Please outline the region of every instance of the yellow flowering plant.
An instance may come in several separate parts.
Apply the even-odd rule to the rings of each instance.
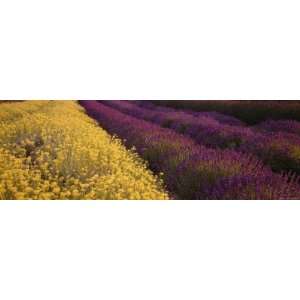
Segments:
[[[0,105],[0,199],[169,199],[168,194],[160,177],[153,174],[147,167],[144,161],[131,149],[126,149],[119,139],[111,136],[86,115],[81,107],[74,101],[26,101]]]

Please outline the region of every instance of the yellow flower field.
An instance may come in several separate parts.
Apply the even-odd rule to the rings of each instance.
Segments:
[[[143,160],[133,151],[126,149],[119,140],[111,136],[86,115],[83,109],[74,101],[28,101],[14,103],[0,104],[0,199],[168,199],[168,194],[164,189],[162,180],[148,170]]]

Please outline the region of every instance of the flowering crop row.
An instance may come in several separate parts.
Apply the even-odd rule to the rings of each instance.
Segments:
[[[217,121],[222,124],[228,125],[239,126],[245,126],[245,123],[238,119],[232,116],[224,114],[214,111],[201,111],[201,112],[185,109],[180,109],[180,113],[181,112],[190,114],[196,117],[201,117],[199,118],[206,117],[211,118]],[[179,110],[171,107],[165,106],[167,107],[153,104],[156,102],[144,101],[135,101],[139,106],[153,110],[155,110],[168,113],[175,113],[179,111]]]
[[[252,156],[228,149],[224,150],[208,148],[198,144],[192,139],[186,136],[179,134],[174,131],[124,113],[96,101],[80,101],[81,105],[86,109],[87,113],[98,121],[102,127],[124,139],[128,147],[135,146],[138,153],[149,162],[150,167],[156,172],[163,172],[165,181],[170,191],[182,199],[299,199],[300,191],[296,178],[281,175],[273,173],[269,167],[263,165],[261,161]]]
[[[0,199],[167,199],[168,195],[164,190],[162,180],[147,169],[144,161],[134,152],[125,148],[118,139],[113,138],[84,113],[83,108],[73,101],[27,101],[22,103],[1,104],[0,119]]]
[[[198,113],[197,117],[180,110],[175,110],[168,108],[153,107],[149,106],[145,107],[147,104],[140,106],[131,101],[103,101],[103,104],[107,105],[138,118],[150,121],[163,127],[167,127],[191,137],[199,144],[214,148],[229,148],[255,155],[271,166],[274,171],[293,171],[300,174],[300,137],[293,132],[300,128],[293,124],[297,121],[293,121],[292,133],[276,131],[277,130],[262,131],[263,128],[275,129],[281,127],[276,125],[276,122],[282,123],[283,121],[268,122],[263,127],[252,128],[244,126],[236,126],[223,123],[206,114]],[[285,126],[285,128],[291,128],[291,126]]]
[[[155,101],[155,104],[180,109],[189,109],[195,111],[214,111],[233,116],[251,125],[261,122],[269,118],[274,120],[279,119],[295,120],[300,121],[300,101],[288,101],[284,100],[280,101],[237,101],[239,100],[231,101],[226,100],[218,101],[215,100],[203,101],[192,100],[186,101],[163,100],[165,101]]]
[[[293,134],[300,136],[300,122],[293,120],[267,120],[263,122],[258,124],[255,128],[261,131],[276,132],[283,132]]]
[[[162,108],[158,106],[149,106],[149,104],[139,105],[132,101],[102,101],[103,104],[108,105],[132,116],[152,122],[161,126],[172,129],[180,133],[189,135],[198,142],[209,147],[222,148],[235,148],[251,137],[254,137],[255,133],[251,129],[241,126],[235,126],[222,123],[207,113],[203,114],[199,112],[197,116],[194,116],[181,110],[175,110],[168,108]]]

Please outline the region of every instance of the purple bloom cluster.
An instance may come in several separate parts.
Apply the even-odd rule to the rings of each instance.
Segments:
[[[260,195],[261,199],[275,199],[279,200],[286,199],[284,195],[295,193],[295,196],[298,192],[299,187],[291,181],[287,181],[285,185],[280,184],[282,179],[279,177],[264,177],[242,176],[238,175],[233,177],[221,179],[214,187],[209,187],[206,191],[207,196],[217,200],[223,199],[228,200],[232,199],[243,200],[256,200],[258,195]],[[279,187],[275,189],[272,188],[275,186]]]
[[[260,131],[255,128],[243,126],[235,126],[222,123],[206,113],[196,113],[192,115],[187,112],[166,107],[155,106],[147,101],[140,101],[138,106],[134,101],[101,101],[106,105],[137,118],[149,121],[161,126],[169,128],[193,138],[197,143],[211,148],[234,149],[241,152],[254,154],[272,167],[273,171],[287,171],[291,170],[300,174],[300,137],[291,133]]]
[[[176,198],[187,199],[209,199],[226,198],[233,195],[232,199],[239,199],[248,193],[246,198],[253,199],[295,199],[300,198],[300,190],[295,178],[288,177],[273,173],[269,167],[263,165],[261,161],[250,155],[228,149],[224,150],[209,148],[198,144],[191,138],[177,133],[173,130],[165,128],[147,121],[139,119],[96,101],[79,101],[90,116],[97,120],[102,127],[112,134],[118,135],[128,147],[135,147],[137,152],[148,162],[150,167],[156,172],[163,172],[165,182],[170,192],[174,194]],[[239,182],[239,187],[237,194],[230,194],[229,187],[235,188],[233,182]],[[258,189],[252,187],[256,184],[260,185]]]

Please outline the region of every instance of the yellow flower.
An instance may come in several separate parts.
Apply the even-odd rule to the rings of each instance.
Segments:
[[[15,194],[15,199],[17,200],[21,200],[25,199],[25,194],[20,192],[19,192]]]
[[[53,192],[57,194],[60,193],[60,189],[61,188],[57,187],[53,189]]]
[[[27,101],[22,103],[6,104],[1,104],[0,117],[0,200],[9,197],[19,199],[37,198],[44,199],[56,199],[60,197],[67,199],[157,199],[168,199],[168,194],[164,189],[160,175],[156,176],[147,168],[147,164],[137,155],[134,148],[129,150],[125,148],[119,139],[111,136],[86,115],[83,108],[74,101]]]

